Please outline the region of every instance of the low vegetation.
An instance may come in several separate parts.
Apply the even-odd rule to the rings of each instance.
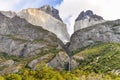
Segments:
[[[113,72],[114,69],[114,72],[117,71],[119,72],[116,74],[120,73],[119,71],[120,67],[120,44],[118,43],[100,43],[102,44],[93,45],[95,46],[90,46],[90,47],[83,50],[77,53],[76,56],[82,57],[85,59],[81,60],[77,60],[80,62],[80,67],[83,71],[84,70],[97,73],[109,73]]]
[[[17,73],[11,74],[0,76],[0,80],[120,80],[120,77],[115,75],[101,74],[97,74],[93,72],[91,73],[85,71],[79,70],[81,69],[76,69],[70,72],[64,71],[58,71],[51,68],[49,68],[44,64],[42,64],[36,67],[38,68],[35,70],[26,69],[22,69],[21,71]]]

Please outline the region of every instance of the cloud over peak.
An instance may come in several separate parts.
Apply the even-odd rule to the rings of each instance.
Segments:
[[[65,22],[66,22],[68,26],[68,30],[71,35],[73,33],[73,29],[74,23],[75,20],[80,13],[80,12],[84,10],[84,11],[88,10],[92,10],[94,13],[99,15],[103,17],[104,19],[109,20],[120,19],[120,14],[119,16],[120,12],[119,7],[120,7],[119,2],[120,4],[120,0],[63,0],[63,1],[59,7],[56,7],[59,9],[60,15]]]

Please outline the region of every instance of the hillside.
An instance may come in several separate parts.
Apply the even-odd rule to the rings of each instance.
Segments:
[[[80,63],[79,67],[83,70],[92,72],[101,73],[111,73],[120,74],[120,63],[119,65],[120,59],[120,44],[118,43],[99,43],[95,45],[92,45],[82,50],[75,52],[74,58]]]
[[[119,80],[120,78],[120,70],[119,72],[120,66],[119,62],[120,60],[120,44],[116,43],[97,43],[96,45],[92,45],[86,48],[79,50],[75,52],[74,53],[73,59],[80,63],[79,67],[69,72],[65,71],[66,70],[59,71],[55,69],[48,67],[43,63],[36,66],[36,70],[31,70],[28,68],[27,67],[22,69],[22,70],[18,72],[13,74],[9,74],[5,76],[1,76],[0,79],[4,79],[11,80],[9,79],[22,80],[43,80],[45,79],[54,80],[58,79],[56,80]]]
[[[120,33],[119,35],[120,31],[120,20],[117,20],[113,21],[107,21],[102,23],[96,24],[92,26],[90,26],[86,28],[81,29],[73,33],[71,37],[69,45],[69,49],[72,51],[74,51],[80,48],[82,48],[88,46],[97,42],[115,42],[120,43]]]

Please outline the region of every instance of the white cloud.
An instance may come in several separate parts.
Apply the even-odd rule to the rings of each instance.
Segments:
[[[15,4],[19,3],[20,0],[0,0],[0,10],[14,10],[12,9],[16,6],[13,5],[17,5]]]
[[[59,7],[56,7],[59,9],[60,15],[65,22],[67,23],[68,27],[68,31],[70,34],[74,32],[73,31],[74,21],[80,12],[84,10],[93,10],[94,13],[99,15],[103,17],[104,19],[109,20],[117,19],[119,18],[120,20],[120,9],[119,11],[120,4],[120,0],[64,0]]]
[[[19,11],[26,8],[32,8],[39,7],[46,4],[55,5],[56,3],[56,5],[60,3],[58,1],[58,3],[53,0],[54,1],[48,0],[0,0],[0,10],[10,10]]]

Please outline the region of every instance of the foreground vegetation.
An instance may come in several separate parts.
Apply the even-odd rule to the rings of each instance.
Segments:
[[[70,72],[64,71],[57,71],[51,68],[48,68],[45,64],[41,64],[43,65],[38,66],[36,70],[34,70],[24,69],[17,73],[5,75],[4,76],[0,76],[0,80],[120,80],[120,76],[111,75],[109,74],[110,75],[106,74],[97,74],[93,72],[91,73],[85,71],[79,70],[81,69],[76,69]]]

